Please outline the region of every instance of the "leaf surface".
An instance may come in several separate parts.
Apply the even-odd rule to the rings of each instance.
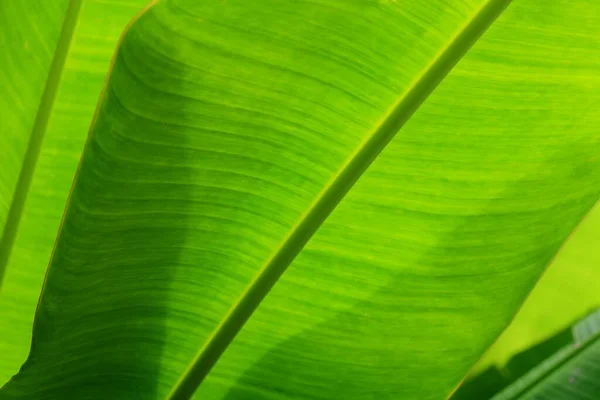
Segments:
[[[560,400],[583,400],[595,398],[600,391],[600,383],[598,379],[600,372],[600,311],[596,311],[578,323],[573,328],[574,342],[570,345],[566,346],[502,392],[493,398],[493,400],[510,400],[514,399],[525,400],[541,400],[545,399]]]
[[[2,122],[0,128],[0,292],[0,384],[4,384],[22,365],[30,348],[32,325],[36,305],[68,195],[107,70],[119,36],[128,21],[146,4],[146,0],[120,0],[116,2],[101,0],[67,1],[63,0],[33,1],[8,0],[0,2],[0,69]]]
[[[600,136],[587,118],[595,119],[590,102],[596,95],[588,88],[598,84],[597,66],[598,17],[582,11],[591,3],[553,2],[541,5],[518,1],[510,6],[446,79],[376,161],[321,228],[225,354],[200,391],[200,398],[227,392],[226,399],[315,398],[444,398],[434,392],[459,364],[467,368],[470,349],[486,348],[508,321],[533,284],[575,224],[579,207],[588,210],[598,197],[598,143]],[[286,336],[293,323],[281,316],[282,310],[306,310],[293,321],[311,321]],[[335,310],[336,298],[352,298]],[[261,362],[255,362],[253,353],[261,354]],[[464,372],[455,375],[457,384]],[[543,16],[539,26],[532,22]],[[565,95],[573,89],[578,95]]]
[[[515,354],[527,349],[535,343],[544,340],[562,330],[570,328],[573,323],[591,310],[600,307],[600,268],[600,251],[597,245],[600,234],[600,207],[596,206],[586,217],[567,242],[528,298],[511,324],[473,370],[473,376],[492,364],[502,366]]]
[[[0,391],[0,398],[88,399],[105,398],[187,398],[198,388],[197,399],[442,399],[450,394],[474,362],[504,328],[572,229],[597,200],[600,193],[600,140],[593,106],[599,100],[598,19],[595,2],[583,1],[517,2],[508,9],[412,117],[413,112],[509,2],[505,1],[309,1],[214,1],[168,0],[157,3],[127,31],[114,64],[79,171],[48,274],[35,321],[32,351],[20,374]]]

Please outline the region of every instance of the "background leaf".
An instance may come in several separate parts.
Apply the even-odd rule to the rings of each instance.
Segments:
[[[594,398],[600,390],[600,384],[597,379],[600,372],[600,313],[600,309],[581,321],[573,327],[574,342],[570,345],[563,348],[532,371],[495,397],[492,400],[531,399],[581,400]]]
[[[25,2],[5,1],[0,4],[0,44],[3,50],[0,54],[0,78],[3,83],[0,105],[4,111],[3,122],[1,126],[0,145],[3,156],[0,160],[0,226],[4,228],[27,148],[29,138],[34,125],[37,112],[58,40],[66,9],[67,1],[56,1],[41,7],[34,7],[25,14]],[[16,18],[20,18],[20,23],[13,23]]]
[[[69,192],[109,63],[119,36],[128,21],[146,4],[146,0],[25,1],[9,0],[0,2],[0,67],[2,123],[0,127],[0,225],[2,232],[0,243],[0,383],[6,382],[22,365],[30,348],[33,317],[47,266]],[[63,27],[61,42],[56,50]],[[12,220],[6,222],[10,211]],[[64,20],[68,8],[68,21]]]
[[[567,329],[563,330],[542,342],[538,343],[530,348],[515,355],[504,366],[500,367],[494,365],[489,367],[482,372],[472,374],[466,380],[452,396],[450,400],[490,399],[511,384],[535,368],[544,361],[552,356],[566,346],[573,344],[573,337],[571,331],[571,326]]]

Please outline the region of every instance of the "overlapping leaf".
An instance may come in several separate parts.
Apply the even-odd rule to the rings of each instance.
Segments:
[[[128,22],[148,2],[144,0],[25,1],[9,0],[0,2],[0,250],[0,384],[4,384],[23,365],[30,347],[33,318],[49,259],[72,182],[110,61],[120,34]]]
[[[573,327],[573,343],[563,348],[515,383],[493,398],[493,400],[511,400],[515,399],[532,400],[552,399],[557,400],[583,400],[596,398],[600,390],[600,382],[597,378],[600,374],[600,311],[596,311],[581,321]]]

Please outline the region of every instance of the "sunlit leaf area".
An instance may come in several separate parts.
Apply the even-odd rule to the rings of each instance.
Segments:
[[[600,400],[600,192],[600,2],[591,0],[157,0],[0,0],[0,400]]]

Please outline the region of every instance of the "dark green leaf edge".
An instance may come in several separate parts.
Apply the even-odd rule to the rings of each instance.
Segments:
[[[492,398],[492,400],[508,400],[517,399],[523,396],[545,381],[568,362],[583,353],[589,349],[600,340],[600,308],[574,325],[572,330],[574,341],[571,345],[564,347],[557,352],[523,377],[497,395]]]
[[[469,379],[454,393],[450,400],[470,400],[474,399],[509,400],[519,399],[539,385],[571,360],[584,352],[596,343],[600,337],[600,308],[567,328],[557,333],[551,337],[512,357],[504,368],[493,366]]]

